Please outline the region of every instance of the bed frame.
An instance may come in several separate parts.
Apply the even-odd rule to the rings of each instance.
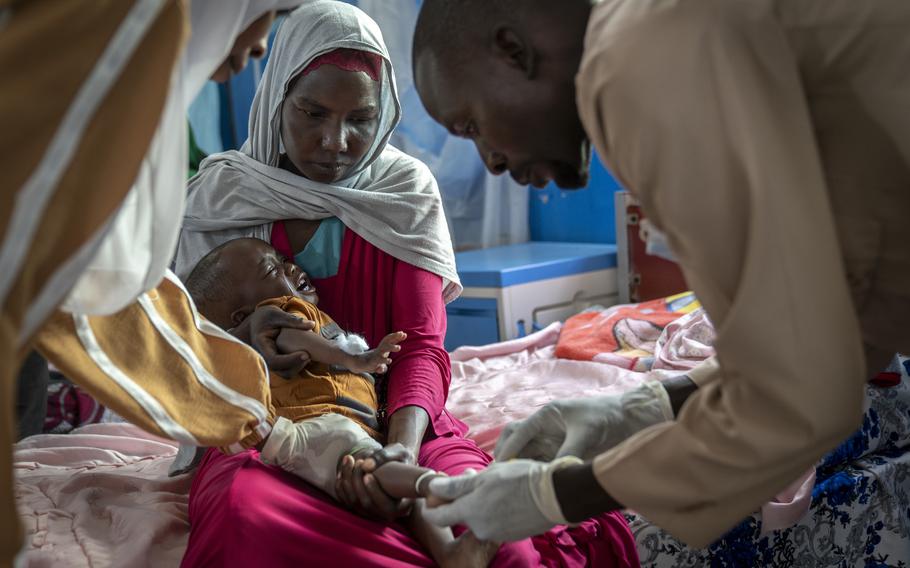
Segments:
[[[670,296],[689,289],[678,265],[672,261],[646,253],[646,244],[640,235],[640,222],[643,216],[640,206],[628,191],[617,191],[615,195],[619,303],[635,303]]]

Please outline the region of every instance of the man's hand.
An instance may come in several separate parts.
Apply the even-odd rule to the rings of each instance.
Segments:
[[[257,307],[243,323],[232,331],[235,336],[251,345],[264,359],[270,370],[286,378],[295,377],[311,361],[308,353],[301,351],[290,353],[280,353],[276,344],[276,340],[282,329],[288,328],[306,331],[312,331],[315,326],[314,322],[289,314],[274,306]]]
[[[588,460],[620,443],[633,434],[655,424],[673,419],[673,412],[666,390],[655,380],[623,394],[581,399],[559,400],[549,403],[527,418],[507,425],[501,435],[495,450],[496,460],[503,461],[518,457],[543,460],[547,461],[564,456],[574,456]]]
[[[553,473],[558,470],[581,462],[573,457],[549,463],[526,460],[515,460],[505,463],[495,463],[479,473],[469,470],[464,474],[450,478],[440,477],[429,482],[429,490],[432,495],[449,503],[424,510],[424,515],[430,522],[442,526],[465,524],[479,539],[500,542],[520,540],[546,531],[558,524],[566,523],[557,501],[553,484]]]
[[[363,516],[388,521],[394,520],[408,514],[412,504],[410,500],[396,500],[384,492],[371,472],[388,461],[398,461],[411,464],[415,462],[413,454],[402,445],[394,443],[377,450],[365,450],[344,457],[339,465],[335,488],[338,500],[350,509]]]

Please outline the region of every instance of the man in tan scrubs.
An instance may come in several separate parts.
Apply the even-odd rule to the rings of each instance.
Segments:
[[[432,512],[439,524],[466,523],[483,539],[512,539],[618,507],[630,507],[692,545],[705,546],[789,483],[859,426],[865,381],[897,351],[910,352],[910,7],[907,0],[617,0],[590,1],[504,0],[500,2],[425,0],[414,41],[414,79],[429,114],[455,134],[471,138],[490,170],[539,186],[551,180],[567,188],[585,183],[589,140],[619,179],[641,202],[650,221],[665,234],[685,274],[717,328],[717,358],[687,379],[640,389],[632,396],[552,403],[529,420],[508,429],[496,457],[553,457],[573,454],[591,461],[562,458],[548,464],[529,460],[506,461],[477,475],[433,482],[432,490],[455,501]]]

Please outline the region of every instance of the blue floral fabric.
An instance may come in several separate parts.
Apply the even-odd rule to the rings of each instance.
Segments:
[[[854,434],[820,461],[816,469],[816,483],[809,512],[795,526],[761,535],[761,514],[752,515],[706,549],[691,549],[638,515],[626,514],[636,539],[643,568],[715,567],[720,568],[758,567],[853,568],[910,568],[910,358],[896,357],[889,370],[901,372],[901,384],[889,388],[867,387],[866,411],[862,425]]]

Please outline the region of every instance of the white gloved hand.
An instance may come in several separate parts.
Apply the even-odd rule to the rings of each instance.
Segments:
[[[364,449],[382,449],[381,445],[367,434],[359,425],[348,418],[338,414],[328,414],[294,423],[282,417],[277,419],[260,455],[261,459],[264,463],[277,465],[286,471],[294,474],[335,498],[335,483],[338,464],[343,456]]]
[[[548,460],[565,456],[574,456],[588,460],[620,443],[633,434],[654,424],[674,419],[668,393],[658,381],[652,381],[619,395],[612,395],[582,399],[557,400],[549,403],[527,418],[507,425],[501,434],[494,453],[498,462],[518,458]]]
[[[478,474],[471,471],[456,477],[439,477],[430,481],[428,488],[430,493],[437,497],[452,502],[424,510],[424,516],[431,522],[440,526],[466,524],[478,539],[499,542],[520,540],[546,531],[558,524],[567,524],[555,495],[552,476],[558,469],[583,462],[575,458],[565,458],[549,463],[526,460],[515,460],[505,463],[494,463]]]

